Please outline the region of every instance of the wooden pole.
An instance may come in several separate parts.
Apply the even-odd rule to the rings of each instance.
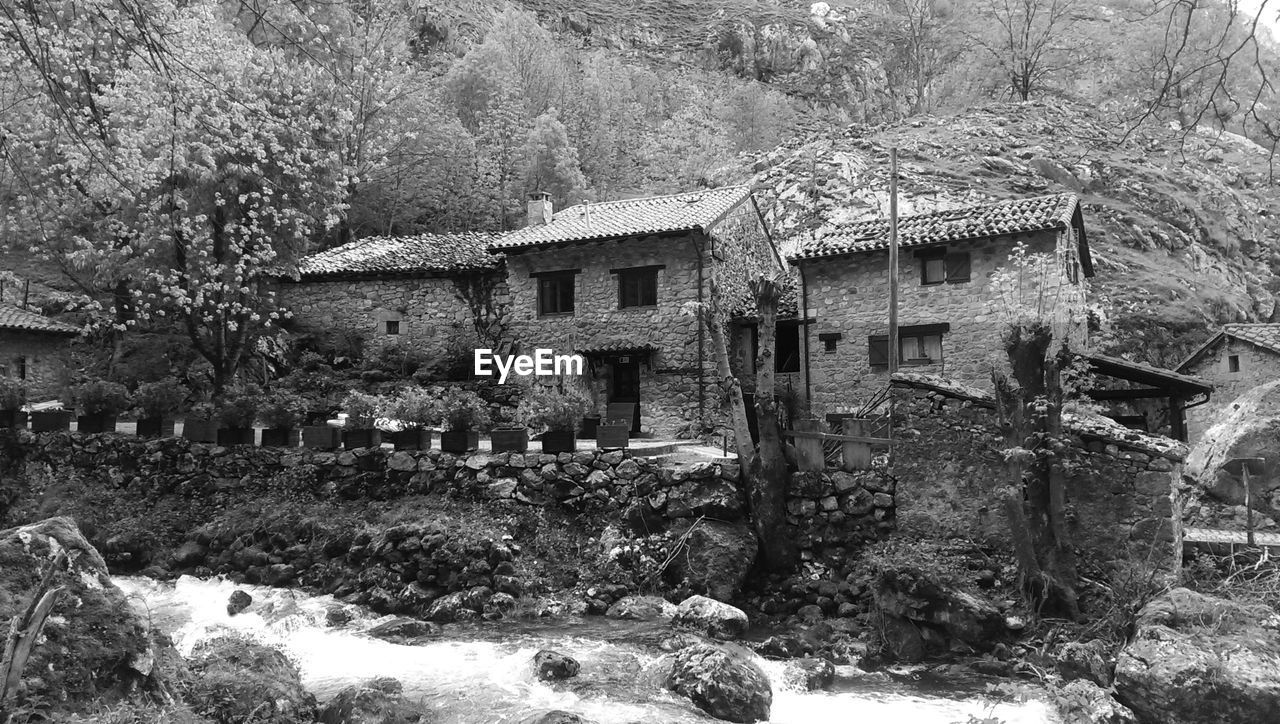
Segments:
[[[1247,544],[1251,546],[1255,545],[1254,524],[1254,518],[1251,503],[1250,475],[1249,470],[1249,464],[1245,463],[1242,467],[1241,471],[1244,490],[1244,502],[1246,509],[1246,520]]]
[[[890,153],[890,196],[889,201],[890,221],[889,268],[889,310],[888,353],[889,371],[892,375],[898,370],[899,354],[897,315],[898,311],[898,234],[897,211],[897,148],[893,147]]]

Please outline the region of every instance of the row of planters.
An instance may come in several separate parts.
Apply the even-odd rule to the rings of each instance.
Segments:
[[[441,427],[441,450],[460,453],[478,448],[481,431],[489,431],[493,451],[527,452],[531,429],[539,431],[543,453],[575,451],[578,431],[592,406],[589,396],[573,385],[531,386],[516,409],[517,425],[492,427],[489,406],[476,393],[456,388],[408,388],[390,397],[353,392],[344,397],[345,426],[339,429],[325,423],[329,410],[312,408],[305,397],[284,390],[266,394],[252,387],[227,396],[217,405],[202,403],[192,406],[183,416],[183,437],[193,441],[230,445],[255,445],[255,422],[263,423],[262,446],[324,449],[377,447],[383,443],[383,436],[399,450],[430,449],[434,427]],[[141,385],[131,396],[122,384],[96,380],[70,388],[66,401],[75,407],[78,431],[86,433],[115,432],[118,416],[132,409],[137,415],[137,435],[144,437],[173,437],[176,418],[188,395],[187,389],[177,380],[171,378]],[[19,409],[27,402],[21,384],[0,377],[0,427],[26,427],[28,414]],[[66,409],[30,413],[33,432],[68,431],[74,413]],[[627,446],[630,421],[604,421],[595,428],[598,448]]]

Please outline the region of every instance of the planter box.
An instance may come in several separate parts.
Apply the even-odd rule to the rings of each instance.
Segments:
[[[479,433],[475,431],[464,430],[460,431],[449,431],[441,433],[441,451],[453,453],[463,453],[475,450],[479,447]]]
[[[294,428],[268,428],[263,430],[261,443],[263,447],[276,447],[293,448],[298,447],[301,435],[301,430]]]
[[[343,446],[347,449],[377,447],[381,445],[381,431],[376,429],[367,428],[365,429],[348,429],[342,431]]]
[[[568,431],[547,431],[541,435],[541,444],[543,453],[554,454],[565,452],[572,452],[576,450],[576,438],[575,433]]]
[[[152,417],[150,418],[140,418],[137,422],[137,429],[136,433],[139,437],[150,438],[160,438],[173,437],[175,433],[175,422],[173,418],[159,417]]]
[[[427,450],[431,448],[432,436],[432,430],[423,428],[411,428],[388,434],[390,441],[396,450]]]
[[[625,421],[620,424],[602,424],[597,429],[597,448],[624,448],[628,447],[631,424]]]
[[[77,428],[78,432],[86,434],[93,434],[115,432],[117,419],[115,415],[82,415],[77,417]]]
[[[583,416],[581,430],[578,436],[581,439],[596,439],[598,427],[602,419],[597,415],[593,416]]]
[[[490,432],[492,452],[526,452],[528,448],[529,437],[527,428],[512,428],[510,429],[495,429]]]
[[[302,440],[303,446],[310,449],[327,450],[334,450],[341,446],[341,431],[337,428],[326,425],[316,425],[312,426],[303,426],[302,431]]]
[[[56,432],[69,430],[72,417],[72,413],[65,410],[51,410],[47,411],[33,411],[30,415],[32,432]]]
[[[216,432],[216,443],[220,446],[244,445],[253,446],[255,443],[255,430],[251,427],[246,428],[219,428]]]
[[[211,420],[185,419],[183,429],[183,438],[193,442],[208,443],[216,443],[217,439],[218,423]]]
[[[26,412],[18,409],[6,409],[0,411],[0,428],[26,429],[28,417]]]

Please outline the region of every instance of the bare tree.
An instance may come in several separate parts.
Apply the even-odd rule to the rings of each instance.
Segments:
[[[889,0],[887,7],[890,32],[894,40],[894,46],[901,53],[906,77],[910,87],[910,113],[926,112],[936,105],[935,84],[962,54],[964,49],[957,36],[957,17],[952,4],[942,0]]]
[[[1052,76],[1075,65],[1081,57],[1081,38],[1074,32],[1080,20],[1078,9],[1079,0],[981,0],[972,16],[979,25],[967,32],[968,37],[993,60],[1002,73],[1010,96],[1019,100],[1028,100],[1035,92],[1040,91]]]

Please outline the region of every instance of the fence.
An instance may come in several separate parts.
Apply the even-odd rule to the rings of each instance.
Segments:
[[[784,436],[791,438],[796,451],[797,465],[801,471],[821,471],[829,467],[847,470],[865,470],[871,468],[872,458],[876,449],[886,449],[890,444],[888,433],[889,420],[885,418],[864,418],[849,416],[829,416],[828,421],[838,432],[824,431],[822,419],[795,420],[792,430],[783,431]]]

